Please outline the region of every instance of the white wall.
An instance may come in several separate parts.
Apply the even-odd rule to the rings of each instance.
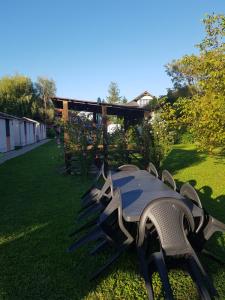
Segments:
[[[5,152],[7,151],[6,142],[6,132],[5,123],[5,119],[0,119],[0,152]]]
[[[14,150],[15,148],[14,133],[14,125],[13,120],[11,120],[9,121],[10,125],[10,150]]]
[[[14,139],[15,146],[21,146],[21,141],[20,126],[20,122],[21,124],[20,120],[16,119],[14,119],[13,122]]]

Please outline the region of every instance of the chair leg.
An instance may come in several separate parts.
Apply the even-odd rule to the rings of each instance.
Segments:
[[[162,252],[157,252],[152,254],[153,260],[156,266],[160,276],[165,292],[165,299],[168,300],[172,300],[174,299],[171,287],[169,281],[168,274],[164,258]]]
[[[214,286],[206,272],[203,267],[200,261],[195,253],[193,253],[192,256],[201,272],[205,281],[206,282],[209,289],[210,294],[213,296],[217,296],[218,294]]]
[[[71,252],[75,250],[85,244],[91,241],[97,240],[98,239],[104,236],[104,234],[100,227],[96,227],[98,228],[95,228],[90,232],[84,236],[82,237],[68,248],[68,252]]]
[[[210,294],[205,286],[201,273],[200,273],[195,261],[191,256],[187,261],[188,262],[188,266],[189,272],[191,276],[193,281],[195,282],[199,292],[201,299],[202,300],[211,300]]]
[[[104,265],[97,271],[91,276],[90,280],[94,280],[95,279],[104,271],[118,259],[123,252],[127,247],[122,246],[113,256],[108,259],[105,265]]]
[[[78,216],[78,219],[79,221],[85,218],[90,216],[92,214],[99,212],[103,209],[102,205],[100,203],[96,203],[98,204],[95,204],[90,207],[83,212]]]
[[[90,252],[91,255],[94,255],[103,249],[108,243],[107,239],[105,239],[102,241],[92,250]]]
[[[142,248],[137,248],[139,260],[141,272],[144,279],[146,288],[147,290],[148,298],[149,300],[153,300],[154,299],[154,295],[152,285],[148,271],[148,263],[146,259],[145,258],[145,254]]]
[[[71,233],[70,232],[69,237],[71,237],[84,230],[85,229],[87,229],[94,225],[96,225],[99,219],[99,217],[98,217],[94,219],[85,224],[77,229]]]

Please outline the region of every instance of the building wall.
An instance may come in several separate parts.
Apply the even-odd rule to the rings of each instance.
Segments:
[[[7,151],[6,142],[6,134],[5,119],[0,119],[0,152],[5,152]]]
[[[13,120],[11,120],[9,121],[10,127],[10,151],[15,149],[15,145],[14,134],[14,125]]]
[[[21,124],[20,120],[14,119],[13,122],[14,139],[15,146],[21,146],[21,139],[20,126],[20,122]]]

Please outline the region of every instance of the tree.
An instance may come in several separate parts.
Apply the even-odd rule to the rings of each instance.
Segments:
[[[109,86],[108,91],[109,96],[106,97],[108,103],[116,104],[117,103],[121,103],[122,101],[122,97],[120,95],[120,91],[118,87],[118,84],[115,82],[111,82]]]
[[[35,99],[36,95],[33,83],[32,83],[31,79],[25,76],[17,74],[13,76],[5,76],[0,79],[0,111],[21,117],[26,116],[28,117],[31,116],[31,108],[32,104]]]
[[[214,15],[208,16],[203,20],[205,27],[206,35],[202,42],[197,46],[200,50],[199,55],[186,55],[180,59],[174,61],[166,66],[168,75],[171,76],[174,85],[174,89],[177,90],[187,87],[191,88],[191,92],[190,97],[184,97],[176,101],[175,109],[179,111],[178,121],[186,125],[194,137],[200,149],[212,151],[218,147],[224,147],[225,143],[225,93],[225,44],[224,40],[225,32],[225,15]]]
[[[54,80],[43,77],[38,77],[37,79],[36,86],[37,94],[41,101],[43,101],[44,111],[39,109],[41,115],[42,113],[44,118],[45,124],[50,117],[51,119],[53,107],[51,100],[51,97],[54,97],[56,92],[56,85],[54,81]]]

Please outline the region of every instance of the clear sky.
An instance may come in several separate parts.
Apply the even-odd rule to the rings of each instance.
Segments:
[[[121,95],[131,99],[146,90],[157,96],[165,93],[167,88],[171,86],[171,82],[165,71],[164,65],[173,59],[178,58],[185,54],[196,53],[194,45],[201,41],[204,31],[201,21],[205,13],[225,13],[225,0],[81,0],[0,0],[0,76],[18,73],[26,75],[36,80],[37,76],[47,76],[56,80],[58,96],[94,100],[98,97],[106,98],[109,82],[116,81],[121,91]]]

